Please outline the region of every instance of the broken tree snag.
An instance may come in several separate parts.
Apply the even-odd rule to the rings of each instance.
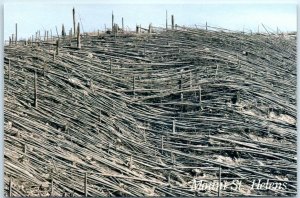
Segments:
[[[207,23],[207,21],[206,24],[206,31],[208,30],[207,26],[208,28]]]
[[[133,158],[131,154],[130,156],[129,165],[129,169],[132,170],[133,164]]]
[[[38,103],[37,92],[38,91],[37,88],[37,73],[35,69],[34,78],[34,105],[36,109],[38,107]]]
[[[122,16],[122,30],[124,33],[124,20]]]
[[[148,33],[151,34],[152,32],[152,23],[150,23],[149,26]]]
[[[190,88],[192,88],[192,73],[190,71],[189,75],[190,73],[189,77],[190,75]]]
[[[66,35],[65,30],[64,24],[62,24],[62,37],[64,37]]]
[[[93,81],[94,80],[90,79],[90,88],[92,92],[93,94],[94,92],[94,90]]]
[[[133,76],[133,96],[135,99],[135,76]]]
[[[172,30],[174,30],[174,15],[171,15],[171,18]]]
[[[8,63],[8,81],[10,81],[10,71],[11,63],[9,58]]]
[[[57,37],[59,38],[58,30],[57,26],[55,26],[56,28]]]
[[[9,37],[9,46],[10,46],[12,41],[11,37]]]
[[[164,143],[164,136],[161,136],[161,152],[163,155]]]
[[[73,23],[74,37],[76,34],[76,27],[75,14],[75,9],[74,6],[72,11],[73,15]]]
[[[219,168],[219,179],[218,192],[218,197],[222,196],[221,195],[221,165]]]
[[[115,32],[114,30],[115,33],[115,37],[118,33],[118,28],[119,30],[118,24],[114,24],[116,25],[114,26],[115,28]]]
[[[17,31],[18,33],[17,26],[17,22],[15,25],[15,43],[17,46],[17,33],[18,35]]]
[[[81,48],[80,37],[80,26],[78,21],[77,32],[77,48],[80,49]]]
[[[110,58],[110,64],[109,62],[110,68],[110,72],[112,75],[112,58]]]
[[[50,196],[53,196],[54,194],[53,195],[54,191],[54,181],[52,173],[51,174],[51,183]]]
[[[167,16],[167,9],[166,11],[166,31],[168,29],[168,25]]]
[[[14,42],[14,35],[13,33],[11,37],[12,39],[12,45]]]
[[[113,25],[112,33],[114,36],[115,39],[116,35],[116,24]]]
[[[70,42],[70,46],[72,46],[72,33],[73,35],[72,27],[69,31],[69,36]]]
[[[44,41],[46,41],[46,29],[44,32]]]
[[[172,151],[172,163],[175,164],[176,162],[176,156]]]
[[[136,25],[136,34],[140,33],[139,32],[139,27],[140,26]]]
[[[87,173],[85,173],[84,184],[84,192],[86,198],[88,194],[87,187]]]
[[[59,53],[59,40],[60,39],[56,40],[56,55],[60,54]],[[54,57],[55,59],[55,56]]]
[[[178,84],[179,88],[178,86],[179,90],[183,89],[181,88],[182,84],[182,75],[178,82]]]
[[[202,92],[201,87],[199,84],[199,102],[200,110],[202,110],[202,95],[201,90]]]
[[[9,193],[8,191],[9,197],[12,197],[12,179],[10,176],[9,185]]]

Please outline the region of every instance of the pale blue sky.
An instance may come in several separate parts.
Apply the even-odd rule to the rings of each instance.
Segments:
[[[54,35],[56,25],[61,33],[61,24],[64,23],[67,31],[72,27],[72,8],[75,7],[77,20],[81,19],[82,24],[85,32],[90,31],[103,30],[105,25],[111,28],[111,12],[114,10],[115,20],[121,27],[121,17],[124,17],[125,26],[134,29],[136,24],[140,24],[147,28],[150,22],[155,26],[165,26],[165,10],[168,10],[169,20],[170,25],[170,15],[174,13],[175,19],[175,23],[179,25],[194,26],[194,25],[203,26],[207,20],[208,25],[222,27],[233,30],[251,30],[256,32],[260,24],[260,31],[263,31],[262,23],[271,30],[276,31],[277,27],[282,31],[297,31],[297,8],[295,4],[227,4],[143,4],[92,4],[58,4],[56,3],[40,4],[36,3],[6,3],[4,7],[4,36],[5,40],[15,31],[15,23],[18,23],[18,38],[27,38],[35,34],[36,30],[41,30],[41,34],[44,35],[44,30],[48,30],[52,29]]]

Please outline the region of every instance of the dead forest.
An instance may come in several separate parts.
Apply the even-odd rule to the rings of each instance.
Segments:
[[[5,127],[4,131],[5,149],[5,194],[12,196],[254,196],[260,195],[283,196],[295,196],[297,175],[296,143],[296,37],[292,34],[267,32],[263,33],[242,32],[210,27],[186,27],[174,24],[174,16],[167,28],[151,26],[144,28],[138,25],[135,31],[126,31],[114,23],[111,30],[88,33],[81,33],[79,25],[67,34],[64,29],[55,36],[47,33],[42,38],[39,33],[25,41],[17,40],[16,35],[5,45],[4,76]],[[240,189],[236,190],[222,188],[197,190],[191,188],[194,179],[210,182],[215,180],[219,185],[224,181],[241,180],[243,184]],[[285,183],[286,189],[251,189],[252,181],[256,180]]]

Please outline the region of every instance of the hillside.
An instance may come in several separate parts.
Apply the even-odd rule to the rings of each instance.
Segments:
[[[247,34],[222,30],[207,31],[202,29],[178,27],[177,29],[165,31],[158,29],[152,33],[105,33],[81,35],[81,48],[77,48],[77,37],[60,37],[57,55],[56,39],[5,45],[5,192],[9,192],[9,182],[12,188],[11,192],[13,196],[35,195],[46,196],[52,195],[83,196],[86,192],[88,196],[215,196],[238,196],[255,195],[290,196],[296,194],[297,167],[296,148],[296,38],[292,35],[258,34]],[[194,179],[219,183],[236,180],[243,182],[239,189],[203,189],[197,192],[192,189]],[[259,180],[277,183],[270,190],[251,188],[251,185]],[[221,170],[221,182],[219,175]]]

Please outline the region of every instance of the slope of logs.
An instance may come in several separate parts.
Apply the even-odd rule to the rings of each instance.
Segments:
[[[10,183],[13,196],[59,196],[64,195],[82,196],[86,193],[90,196],[218,196],[218,189],[205,189],[197,192],[191,189],[193,179],[218,182],[220,169],[222,181],[237,179],[243,182],[239,190],[225,189],[220,192],[222,196],[263,195],[295,195],[296,187],[296,38],[290,35],[258,34],[245,34],[223,30],[209,31],[199,29],[179,27],[175,30],[163,31],[156,29],[156,33],[148,34],[120,33],[116,35],[102,33],[98,35],[81,36],[81,50],[76,47],[76,38],[60,38],[57,55],[55,40],[46,42],[38,41],[31,43],[5,46],[5,192],[8,193]],[[253,180],[261,179],[285,183],[286,189],[259,190],[250,188]]]

